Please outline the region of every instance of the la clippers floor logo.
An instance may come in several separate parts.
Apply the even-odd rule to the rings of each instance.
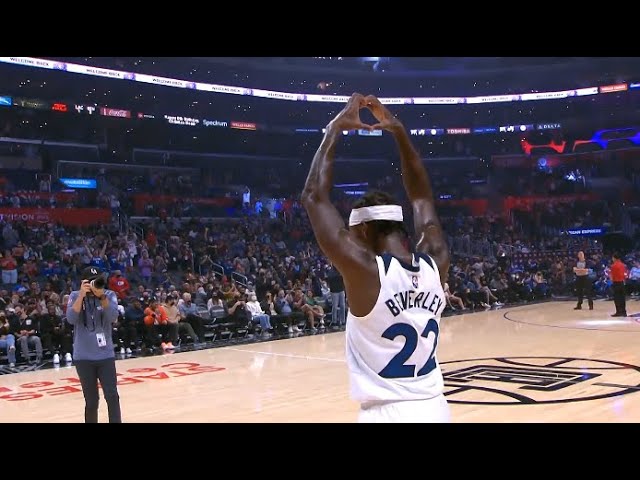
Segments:
[[[188,376],[224,371],[226,367],[220,367],[212,365],[204,365],[192,362],[175,362],[162,365],[158,368],[149,367],[131,368],[124,373],[117,373],[118,379],[117,386],[139,385],[148,382],[153,382]],[[40,381],[24,383],[16,387],[0,387],[0,400],[11,401],[25,401],[70,394],[82,394],[81,381],[75,377],[56,378],[54,381]]]
[[[640,392],[640,367],[633,365],[611,361],[564,357],[497,357],[441,362],[444,378],[447,402],[454,404],[493,405],[510,405],[555,404],[595,400]]]

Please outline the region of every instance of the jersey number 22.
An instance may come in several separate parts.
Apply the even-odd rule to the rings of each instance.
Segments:
[[[403,347],[379,373],[382,378],[409,378],[423,376],[428,374],[436,368],[436,362],[435,355],[439,333],[439,327],[436,319],[430,319],[421,335],[422,337],[427,338],[431,332],[435,336],[432,350],[426,363],[416,372],[416,365],[404,364],[412,355],[417,347],[418,343],[418,331],[412,326],[405,323],[397,323],[390,326],[383,332],[382,337],[393,341],[396,337],[401,336],[405,338],[405,343]]]

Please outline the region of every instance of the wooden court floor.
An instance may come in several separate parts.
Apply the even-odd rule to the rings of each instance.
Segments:
[[[640,418],[640,325],[635,318],[611,318],[613,302],[596,302],[595,310],[573,311],[574,302],[553,302],[443,318],[439,346],[439,360],[444,371],[447,395],[455,422],[637,422]],[[349,397],[344,350],[344,332],[118,361],[123,422],[355,422],[358,407]],[[83,422],[83,399],[73,367],[53,369],[0,376],[0,422]],[[640,311],[640,303],[628,302],[629,315]],[[106,405],[101,398],[100,422],[106,421]]]

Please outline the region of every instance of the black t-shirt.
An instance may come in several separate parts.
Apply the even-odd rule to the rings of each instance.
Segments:
[[[35,335],[39,335],[39,328],[37,319],[33,316],[28,316],[23,319],[19,319],[19,326],[18,331],[23,330],[31,331],[35,331]]]
[[[327,283],[329,288],[332,293],[338,293],[344,291],[344,282],[342,277],[340,273],[334,268],[333,268],[327,272],[327,278],[326,276]]]
[[[241,306],[239,305],[233,313],[229,313],[229,317],[234,320],[241,321],[248,321],[252,318],[245,306]],[[229,311],[237,301],[237,300],[233,299],[227,303]]]

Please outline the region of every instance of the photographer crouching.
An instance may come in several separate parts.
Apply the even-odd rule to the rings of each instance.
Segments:
[[[73,358],[85,399],[85,423],[97,423],[99,402],[98,380],[100,382],[108,408],[109,423],[121,423],[121,413],[115,363],[115,354],[112,336],[113,323],[118,319],[118,306],[116,294],[109,290],[105,290],[106,280],[100,268],[90,266],[82,271],[82,283],[80,289],[70,294],[67,312],[67,320],[74,328]]]

